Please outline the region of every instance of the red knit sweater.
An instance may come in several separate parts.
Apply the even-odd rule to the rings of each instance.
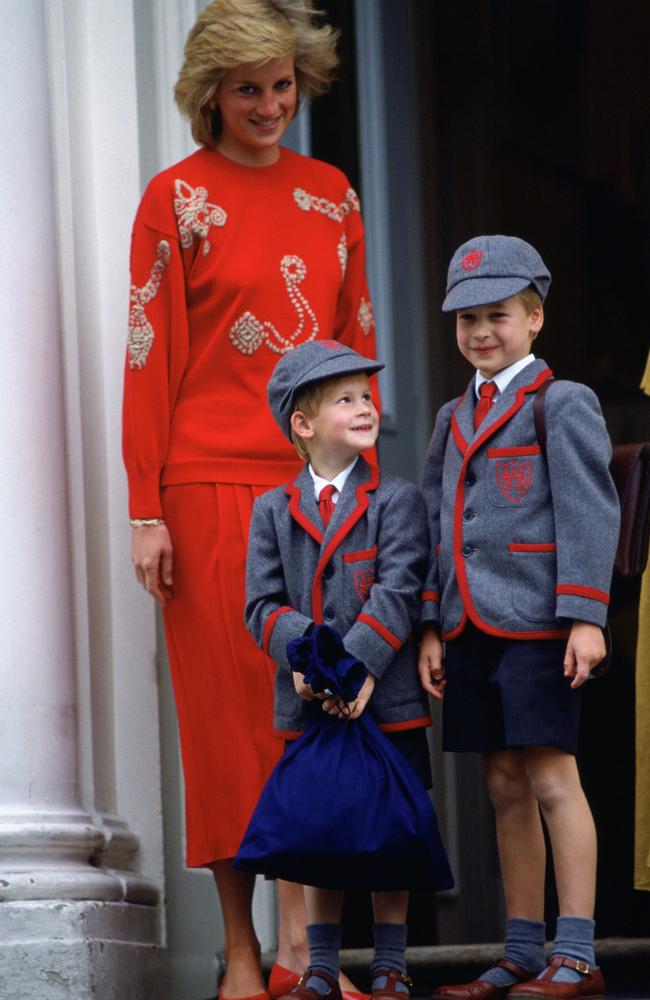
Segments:
[[[278,162],[268,167],[245,167],[212,150],[202,149],[153,178],[145,192],[134,223],[131,252],[131,301],[124,399],[123,452],[128,475],[131,517],[160,517],[160,485],[194,482],[244,483],[274,486],[295,475],[299,459],[273,420],[266,402],[266,384],[280,355],[308,339],[339,339],[365,355],[375,358],[374,324],[365,275],[364,235],[358,200],[344,175],[331,165],[282,149]]]

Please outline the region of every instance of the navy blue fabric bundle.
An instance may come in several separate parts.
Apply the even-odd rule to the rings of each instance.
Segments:
[[[453,887],[453,879],[439,834],[435,812],[423,784],[400,752],[394,747],[366,710],[358,719],[350,721],[319,712],[304,734],[287,749],[267,782],[233,864],[237,868],[328,889],[387,891],[414,888],[444,889]],[[317,692],[330,691],[340,695],[346,703],[355,699],[367,674],[363,663],[349,656],[337,632],[324,625],[288,645],[290,663]]]

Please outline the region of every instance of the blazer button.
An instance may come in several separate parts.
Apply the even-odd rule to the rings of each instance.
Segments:
[[[327,566],[323,572],[323,579],[328,581],[332,577],[335,571],[334,567],[330,562]]]
[[[474,550],[472,546],[468,544],[467,544],[463,546],[462,551],[463,556],[467,557],[471,556]]]
[[[332,621],[335,617],[334,609],[328,607],[324,609],[323,614],[324,619],[328,621]]]
[[[467,474],[465,481],[465,485],[471,487],[476,483],[476,476],[471,472]]]
[[[464,522],[468,522],[474,519],[475,515],[473,511],[469,509],[463,512],[462,518]]]

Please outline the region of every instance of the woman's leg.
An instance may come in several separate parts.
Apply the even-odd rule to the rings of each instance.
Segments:
[[[252,915],[252,900],[255,878],[253,874],[233,869],[230,858],[210,864],[218,891],[224,922],[224,952],[227,964],[226,971],[221,987],[221,993],[228,998],[243,998],[263,993],[266,989],[260,966],[260,946],[253,926]]]
[[[303,885],[277,879],[276,885],[278,897],[279,915],[277,964],[283,968],[302,974],[308,965],[309,953],[306,931],[307,917]]]

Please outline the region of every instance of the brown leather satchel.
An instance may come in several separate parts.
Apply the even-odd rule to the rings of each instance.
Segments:
[[[615,571],[622,576],[630,577],[642,574],[647,563],[650,538],[650,443],[642,443],[614,445],[610,471],[618,493],[621,507],[621,524],[614,566]],[[534,402],[534,418],[537,437],[542,451],[546,456],[546,434],[544,410],[544,396],[554,378],[548,378],[537,391]]]

